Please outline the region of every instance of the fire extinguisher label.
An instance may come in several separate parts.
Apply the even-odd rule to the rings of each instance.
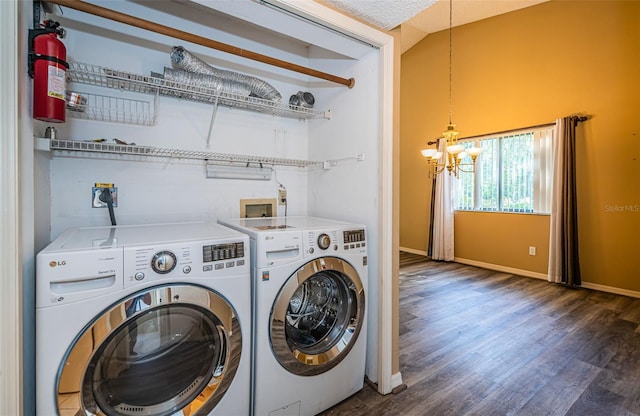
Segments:
[[[58,99],[65,100],[65,71],[63,68],[59,68],[55,66],[49,65],[48,68],[48,96],[54,98]]]

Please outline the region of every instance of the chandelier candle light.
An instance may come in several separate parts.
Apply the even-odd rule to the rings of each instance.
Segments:
[[[449,43],[449,122],[446,129],[443,133],[443,137],[445,141],[445,149],[446,156],[444,162],[438,163],[444,154],[436,149],[428,148],[421,151],[422,154],[428,161],[430,169],[429,176],[434,176],[446,170],[457,178],[460,172],[466,172],[471,173],[475,171],[475,163],[478,156],[482,152],[482,148],[474,147],[464,149],[464,146],[458,143],[458,137],[459,133],[456,129],[456,125],[452,123],[452,0],[450,0]],[[472,163],[465,163],[464,160],[467,156],[471,157]],[[471,170],[465,170],[463,167],[471,166]]]

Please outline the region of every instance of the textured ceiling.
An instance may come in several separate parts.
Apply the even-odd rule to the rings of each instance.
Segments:
[[[328,3],[350,14],[385,30],[391,30],[424,10],[438,0],[324,0]]]
[[[401,31],[401,52],[403,53],[429,34],[447,29],[449,25],[449,0],[323,0],[327,3],[381,29],[388,30],[400,27]],[[457,26],[510,12],[544,2],[549,0],[453,0],[453,26]]]

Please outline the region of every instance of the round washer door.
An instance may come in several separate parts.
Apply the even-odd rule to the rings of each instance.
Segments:
[[[239,365],[242,346],[241,330],[236,311],[220,294],[205,287],[183,284],[155,286],[127,297],[100,315],[79,334],[62,362],[56,384],[60,413],[91,415],[173,415],[182,410],[183,414],[206,414],[214,408],[228,389]]]
[[[341,259],[332,257],[323,257],[306,263],[289,277],[276,297],[270,317],[270,339],[273,352],[278,362],[291,373],[304,376],[312,376],[326,372],[342,361],[347,355],[355,343],[364,323],[365,309],[365,295],[362,282],[356,270],[347,262]]]

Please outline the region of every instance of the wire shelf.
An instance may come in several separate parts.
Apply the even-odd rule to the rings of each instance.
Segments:
[[[322,162],[294,159],[232,154],[190,150],[157,148],[157,147],[107,143],[60,139],[51,139],[49,142],[49,149],[55,151],[75,151],[99,153],[106,153],[126,155],[138,155],[156,157],[203,160],[226,162],[240,162],[250,164],[262,164],[297,167],[307,167],[321,165]]]
[[[67,91],[67,115],[72,118],[128,124],[147,126],[152,126],[156,124],[157,116],[155,112],[156,106],[155,102],[117,97],[88,93]]]
[[[238,95],[204,87],[172,81],[156,76],[147,76],[106,68],[100,66],[73,61],[71,61],[67,76],[68,81],[119,89],[127,91],[150,94],[156,94],[175,97],[188,100],[208,103],[284,117],[301,119],[322,118],[330,119],[330,111],[320,111],[311,109],[258,98]]]

